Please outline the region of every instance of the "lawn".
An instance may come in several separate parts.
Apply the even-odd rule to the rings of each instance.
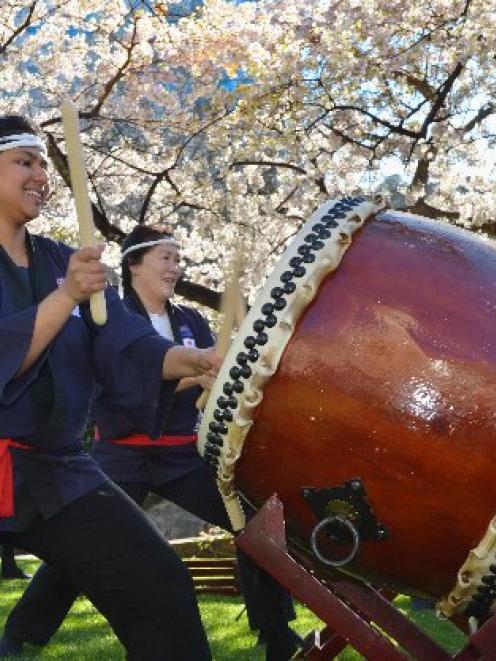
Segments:
[[[88,601],[82,598],[75,604],[69,616],[49,646],[40,653],[39,648],[27,647],[21,659],[57,659],[67,661],[124,661],[123,651],[104,619],[96,612]],[[256,638],[248,629],[246,617],[242,612],[243,604],[240,598],[200,596],[200,606],[203,620],[207,629],[214,661],[264,661],[263,648],[256,647]],[[463,647],[466,638],[449,622],[439,622],[430,610],[412,611],[409,597],[401,596],[396,599],[397,606],[412,617],[419,625],[433,636],[448,650],[453,653]],[[26,585],[26,581],[9,581],[1,580],[0,585],[2,596],[0,603],[0,613],[2,624]],[[294,627],[303,636],[314,628],[321,626],[318,620],[301,605],[297,605],[298,618]],[[338,657],[342,661],[357,661],[363,657],[351,650],[346,650]],[[37,561],[21,560],[20,563],[27,572],[34,573]]]

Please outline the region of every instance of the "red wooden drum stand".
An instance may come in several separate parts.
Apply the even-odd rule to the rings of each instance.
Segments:
[[[365,584],[342,576],[324,581],[318,578],[311,569],[304,566],[304,558],[297,559],[288,553],[282,504],[274,494],[237,537],[236,544],[327,625],[314,639],[298,657],[310,661],[328,661],[335,658],[348,644],[370,661],[399,661],[413,658],[422,661],[445,661],[449,659],[460,661],[494,661],[496,657],[496,616],[491,617],[470,639],[466,647],[453,657],[443,649],[392,605],[386,595]]]

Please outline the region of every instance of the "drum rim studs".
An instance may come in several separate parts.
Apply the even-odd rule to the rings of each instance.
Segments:
[[[259,403],[264,385],[276,370],[280,353],[273,357],[271,351],[279,342],[285,346],[293,328],[294,319],[315,295],[314,279],[318,284],[325,275],[337,268],[347,247],[341,245],[335,228],[348,228],[347,217],[358,212],[363,221],[379,210],[378,205],[369,203],[352,211],[353,207],[361,205],[366,199],[348,196],[321,205],[299,232],[287,258],[283,256],[263,291],[263,299],[259,296],[233,345],[237,351],[228,354],[228,361],[222,371],[223,380],[214,384],[212,403],[207,408],[198,432],[200,453],[204,450],[205,458],[225,486],[234,482],[234,462],[229,452],[230,438],[234,430],[241,430],[244,440],[254,404]],[[333,256],[332,261],[325,250],[328,242]],[[214,449],[205,436],[210,432]],[[225,450],[219,455],[218,447],[223,445]],[[289,303],[295,294],[295,305]],[[352,234],[357,227],[349,227]]]

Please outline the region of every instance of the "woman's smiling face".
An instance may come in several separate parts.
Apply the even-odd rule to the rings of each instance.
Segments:
[[[174,295],[175,286],[177,281],[181,274],[180,259],[180,255],[177,246],[172,243],[166,243],[155,246],[144,254],[140,263],[130,265],[133,286],[136,286],[141,291],[146,291],[147,295],[157,301],[165,302]]]
[[[38,216],[49,194],[49,183],[47,169],[48,164],[41,151],[33,147],[22,147],[0,152],[0,220],[9,221],[21,224],[28,222]]]

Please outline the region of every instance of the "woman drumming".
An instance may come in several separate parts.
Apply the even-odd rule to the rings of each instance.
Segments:
[[[64,245],[26,232],[27,222],[38,216],[48,196],[47,153],[36,128],[22,116],[1,116],[0,121],[0,543],[10,543],[37,555],[62,573],[107,618],[131,661],[204,661],[211,659],[190,576],[184,565],[132,501],[108,479],[95,460],[82,451],[82,436],[96,377],[100,387],[126,410],[130,421],[136,417],[143,431],[155,436],[164,425],[163,410],[181,377],[209,373],[220,364],[214,351],[178,346],[158,335],[142,316],[132,313],[106,285],[106,272],[100,260],[101,247],[74,251]],[[108,322],[97,328],[90,319],[87,300],[91,294],[106,289]]]
[[[163,411],[166,421],[159,439],[152,439],[115,399],[111,391],[100,393],[95,402],[94,415],[98,430],[98,439],[94,444],[93,454],[106,474],[140,506],[150,492],[160,495],[210,523],[229,530],[230,525],[223,502],[211,471],[196,450],[196,430],[198,414],[195,404],[202,387],[209,386],[209,375],[184,378],[179,382],[174,399],[166,401]],[[138,226],[128,236],[123,245],[122,274],[125,304],[130,312],[138,314],[163,337],[188,347],[210,347],[214,341],[207,322],[196,310],[185,306],[172,304],[171,300],[180,271],[178,245],[170,233],[156,227]],[[62,574],[43,564],[22,598],[8,618],[5,633],[10,640],[25,641],[40,645],[46,644],[61,624],[78,593]],[[288,628],[288,622],[294,615],[290,598],[269,576],[257,568],[248,557],[240,553],[238,559],[250,623],[259,629],[266,643],[267,657],[270,661],[286,661],[295,650],[296,635]]]

